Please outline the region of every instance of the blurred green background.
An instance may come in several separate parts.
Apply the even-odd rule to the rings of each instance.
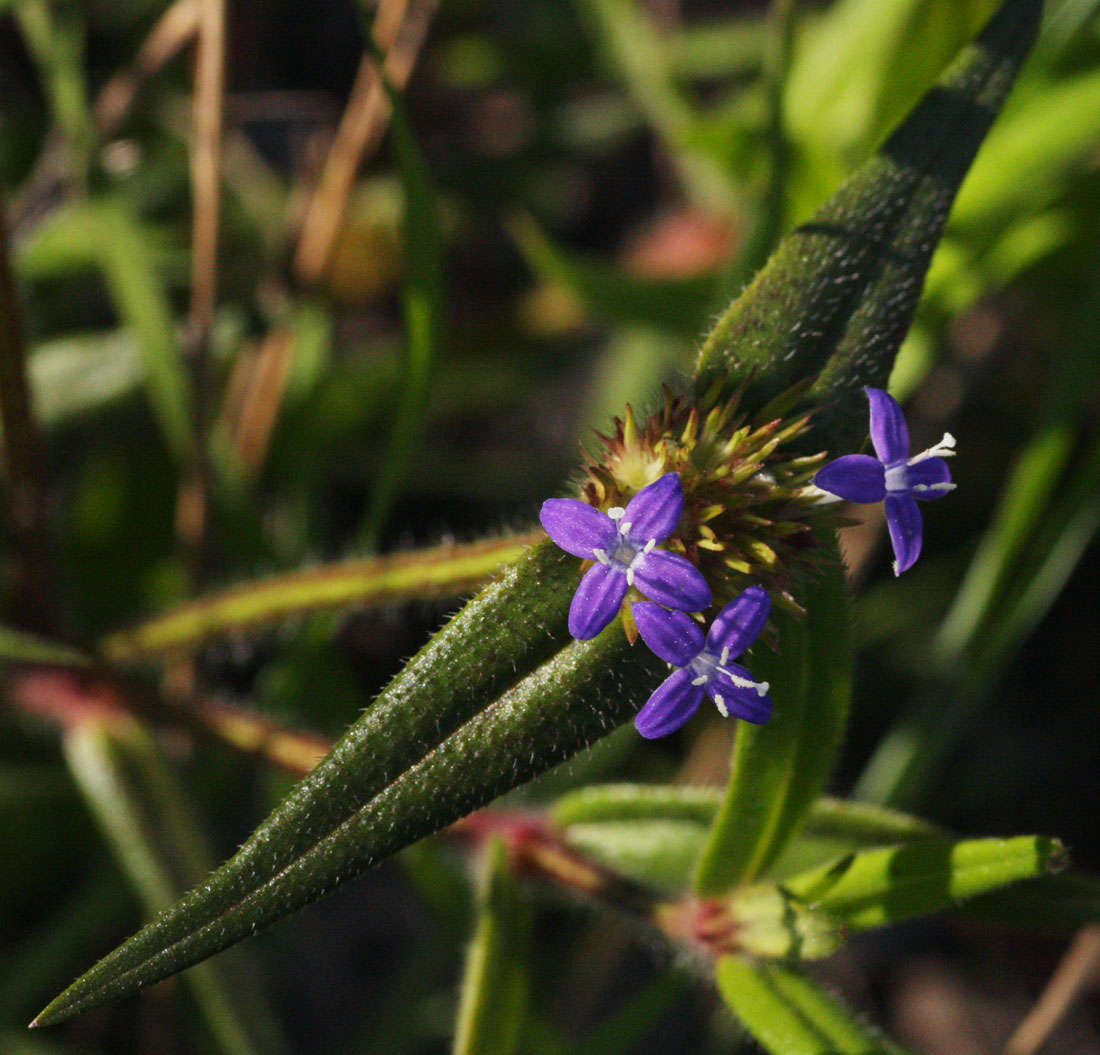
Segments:
[[[26,363],[34,430],[19,429],[5,380],[6,540],[0,556],[6,686],[0,740],[0,1051],[20,1053],[449,1051],[463,949],[470,927],[470,877],[462,854],[441,839],[398,859],[197,972],[42,1035],[24,1033],[24,1022],[151,912],[230,853],[288,788],[291,777],[264,759],[191,735],[178,715],[121,719],[118,696],[93,677],[32,657],[16,630],[100,648],[109,634],[174,607],[194,594],[370,554],[525,530],[576,470],[579,444],[628,402],[647,408],[784,230],[803,218],[863,161],[995,6],[990,0],[447,0],[358,7],[351,0],[255,0],[227,5],[222,145],[215,221],[190,164],[202,152],[202,104],[196,98],[195,33],[210,0],[0,0],[0,190],[23,340],[2,347],[6,380]],[[953,432],[959,486],[926,517],[925,555],[916,569],[895,581],[874,519],[843,535],[857,597],[858,698],[835,790],[907,808],[964,833],[1040,831],[1064,837],[1081,867],[1100,870],[1100,3],[1051,0],[1041,41],[960,196],[891,389],[908,403],[917,450]],[[443,591],[318,614],[307,607],[261,627],[239,626],[168,658],[142,655],[132,675],[169,708],[192,693],[316,737],[334,737],[457,602]],[[751,1052],[710,993],[690,982],[664,951],[639,945],[583,905],[534,890],[531,1004],[519,1052]],[[1048,978],[1065,940],[935,920],[862,939],[826,965],[826,976],[918,1052],[996,1052]],[[627,729],[523,794],[541,803],[574,784],[619,779],[718,783],[724,780],[730,725],[712,715],[667,741],[645,744]],[[371,33],[392,80],[408,81],[388,131],[364,149],[333,198],[333,147]],[[1059,1050],[1100,1051],[1097,1005],[1086,1003],[1063,1024]],[[196,213],[217,233],[216,271],[194,254]],[[385,95],[363,108],[384,133]],[[213,280],[217,307],[204,313],[200,288]],[[88,719],[112,715],[110,736]]]

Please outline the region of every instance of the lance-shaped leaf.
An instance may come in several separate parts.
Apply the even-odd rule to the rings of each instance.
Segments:
[[[161,910],[210,870],[212,855],[198,822],[154,742],[136,723],[117,721],[113,723],[87,722],[75,725],[67,732],[64,744],[70,770],[136,893],[151,911]],[[229,964],[204,964],[183,976],[220,1051],[230,1055],[254,1055],[286,1051],[273,1014],[258,990],[252,965],[238,958],[228,975]]]
[[[444,739],[440,736],[434,710],[386,714],[384,728],[398,726],[397,735],[369,737],[359,723],[229,862],[173,907],[86,973],[40,1015],[34,1024],[45,1025],[134,990],[209,956],[315,899],[390,854],[453,821],[576,752],[633,715],[666,672],[663,664],[640,648],[631,648],[617,622],[592,642],[575,642]],[[448,719],[454,720],[457,693],[444,670],[424,670],[422,660],[412,663],[403,676],[433,677],[441,695],[432,703],[449,702]],[[438,742],[426,748],[406,733],[410,726]],[[412,762],[400,760],[419,747],[423,755]],[[461,615],[450,627],[471,628]],[[454,644],[455,631],[436,638]],[[386,764],[399,767],[387,781]],[[363,799],[350,809],[356,789]],[[393,695],[374,707],[392,705]],[[482,627],[483,634],[505,630]],[[362,789],[377,786],[373,795]]]
[[[493,839],[488,846],[479,899],[479,914],[476,931],[469,947],[459,1009],[453,1055],[511,1055],[516,1050],[528,997],[530,981],[528,965],[530,928],[528,908],[510,870],[504,841]]]
[[[726,799],[718,813],[696,875],[695,887],[702,895],[715,895],[760,876],[780,856],[827,780],[845,727],[850,694],[851,656],[847,593],[841,567],[837,559],[807,591],[805,619],[781,612],[773,616],[780,633],[781,653],[754,658],[755,674],[769,682],[776,707],[772,720],[764,725],[742,724],[738,729]]]
[[[295,789],[229,862],[162,916],[91,970],[38,1016],[44,1025],[139,988],[210,955],[316,898],[386,856],[570,756],[635,713],[665,671],[641,648],[630,649],[621,630],[613,626],[593,642],[564,646],[567,609],[578,579],[576,561],[545,545],[536,547],[472,602],[409,663],[320,766]],[[948,83],[925,99],[891,142],[891,151],[857,173],[819,217],[822,222],[794,237],[746,294],[748,307],[725,317],[699,360],[703,388],[730,366],[754,379],[742,406],[748,411],[761,410],[763,394],[785,390],[791,378],[819,372],[836,348],[846,385],[882,383],[897,343],[871,333],[880,321],[903,329],[942,220],[938,220],[1028,47],[1040,7],[1038,0],[1008,0],[980,45],[966,54]],[[792,831],[812,795],[771,831]],[[785,842],[770,835],[767,853],[745,857],[763,861]]]
[[[903,1055],[903,1049],[860,1021],[846,1008],[797,969],[780,963],[757,963],[735,956],[725,956],[716,963],[716,979],[719,991],[726,1004],[760,1043],[775,1055]]]
[[[866,929],[949,908],[962,901],[1020,881],[1040,877],[1065,865],[1065,850],[1058,840],[1037,836],[1022,836],[1006,839],[991,838],[957,841],[942,839],[923,840],[903,846],[864,851],[786,880],[784,887],[796,897],[839,918],[855,929]]]
[[[865,432],[862,386],[885,387],[896,352],[912,320],[928,265],[963,177],[1004,100],[1036,34],[1042,10],[1041,0],[1006,0],[979,37],[956,61],[872,160],[862,167],[810,220],[785,237],[755,281],[724,314],[702,348],[697,368],[701,391],[727,370],[737,379],[750,378],[750,404],[763,403],[806,376],[820,375],[814,396],[823,406],[816,425],[835,448],[857,445]]]
[[[660,785],[596,785],[566,795],[555,804],[552,818],[563,827],[567,843],[618,872],[662,889],[682,890],[688,883],[708,839],[710,827],[725,797],[719,788]],[[766,876],[777,878],[803,871],[857,850],[942,835],[934,825],[907,814],[868,805],[823,797],[812,805],[801,828],[782,855],[766,871]]]

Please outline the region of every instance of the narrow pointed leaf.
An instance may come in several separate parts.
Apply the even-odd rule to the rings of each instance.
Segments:
[[[708,830],[721,805],[723,792],[716,788],[645,785],[595,785],[564,796],[554,807],[553,815],[570,845],[618,872],[653,886],[674,891],[685,889],[708,839]],[[935,836],[940,830],[925,821],[894,811],[822,797],[811,807],[802,828],[766,874],[777,878],[810,868],[856,850]]]
[[[0,664],[13,662],[18,663],[38,663],[71,667],[89,666],[93,662],[91,657],[70,646],[33,634],[0,625]]]
[[[530,927],[529,910],[510,870],[505,844],[493,839],[487,848],[485,867],[479,898],[479,914],[475,933],[468,950],[461,994],[453,1055],[512,1055],[516,1050],[529,996],[530,978]]]
[[[781,854],[828,780],[845,726],[850,695],[851,653],[848,600],[840,561],[825,567],[821,579],[806,591],[804,620],[781,611],[772,616],[780,632],[781,654],[760,653],[754,658],[753,669],[757,677],[770,683],[776,710],[771,722],[760,726],[741,723],[738,727],[726,797],[718,813],[698,867],[694,886],[703,895],[716,895],[762,875]]]
[[[730,1009],[764,1048],[775,1055],[903,1055],[902,1049],[871,1028],[861,1023],[835,999],[795,968],[780,963],[758,963],[736,956],[724,956],[716,964],[716,979],[720,995]]]
[[[855,929],[867,929],[954,907],[956,903],[1026,879],[1038,878],[1064,865],[1065,850],[1057,840],[1038,836],[1022,836],[1008,839],[993,838],[958,841],[943,839],[922,840],[902,846],[864,851],[786,880],[784,886],[791,894],[839,918]]]
[[[474,717],[461,711],[477,703],[467,695],[470,683],[452,674],[474,652],[483,664],[487,639],[528,639],[528,657],[545,646],[547,616],[565,617],[563,597],[557,613],[536,610],[502,628],[495,606],[520,574],[530,574],[551,551],[541,547],[448,626],[406,669],[329,756],[264,823],[238,853],[203,884],[84,975],[39,1016],[38,1025],[58,1022],[84,1009],[132,991],[209,956],[315,899],[392,853],[455,820],[578,751],[629,718],[668,671],[657,659],[629,645],[618,623],[591,642],[574,642]],[[500,643],[497,654],[508,659],[499,683],[511,681],[513,653]],[[437,691],[404,695],[430,680]],[[435,666],[444,651],[454,659]]]
[[[837,448],[856,446],[865,432],[864,385],[884,387],[897,350],[911,322],[929,262],[961,182],[1034,40],[1042,10],[1041,0],[1006,0],[974,44],[966,48],[873,159],[852,176],[812,219],[788,235],[745,293],[722,316],[701,350],[696,370],[701,391],[729,371],[736,380],[748,379],[750,405],[760,405],[807,376],[820,375],[812,398],[824,404],[815,429]]]
[[[126,875],[150,912],[161,911],[210,870],[213,856],[198,823],[174,777],[153,742],[136,723],[85,723],[72,727],[63,743],[69,767]],[[227,1055],[256,1055],[286,1051],[275,1025],[275,1016],[249,979],[251,966],[239,959],[230,975],[226,971],[228,964],[202,964],[183,976],[217,1045]]]
[[[398,600],[443,598],[456,595],[477,586],[543,536],[539,531],[464,544],[448,544],[417,551],[351,561],[261,580],[194,600],[130,629],[117,632],[104,639],[99,647],[104,656],[116,663],[128,663],[177,648],[193,646],[210,637],[325,608],[383,603]]]

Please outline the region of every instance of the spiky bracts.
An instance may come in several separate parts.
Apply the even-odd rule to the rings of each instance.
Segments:
[[[723,399],[718,384],[698,402],[666,392],[663,406],[641,424],[629,405],[610,436],[598,435],[605,449],[601,458],[592,456],[582,488],[584,500],[604,511],[624,504],[641,489],[669,472],[679,473],[686,499],[682,522],[665,546],[688,557],[704,574],[714,593],[714,603],[719,608],[752,583],[761,583],[781,606],[799,611],[798,587],[823,560],[818,534],[841,523],[835,505],[825,504],[811,480],[826,458],[826,452],[807,456],[790,450],[791,441],[805,433],[811,421],[808,413],[785,419],[783,408],[796,400],[779,398],[761,413],[752,416],[740,410],[741,391]],[[629,623],[629,607],[624,604],[624,615]]]

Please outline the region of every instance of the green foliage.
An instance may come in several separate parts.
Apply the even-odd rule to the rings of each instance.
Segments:
[[[733,955],[718,960],[715,971],[719,992],[732,1011],[772,1055],[904,1055],[902,1049],[855,1019],[851,1013],[806,976],[784,964],[759,964]]]
[[[1097,393],[1096,152],[1100,123],[1096,3],[1054,0],[1026,70],[1041,3],[1007,0],[972,45],[995,0],[777,0],[766,14],[668,21],[633,0],[537,0],[505,33],[479,1],[436,14],[407,99],[394,94],[388,152],[357,165],[332,260],[307,291],[287,265],[326,139],[314,82],[271,105],[265,92],[228,97],[214,338],[201,394],[182,361],[191,216],[192,64],[169,55],[192,37],[146,0],[99,5],[0,0],[29,62],[6,69],[0,147],[33,410],[46,467],[42,488],[60,616],[49,635],[28,634],[16,596],[28,566],[17,529],[0,551],[0,661],[6,688],[0,803],[8,844],[0,927],[14,936],[0,990],[0,1048],[66,1055],[66,1033],[16,1034],[34,1008],[134,925],[132,893],[153,920],[50,1004],[38,1024],[54,1023],[198,963],[402,851],[398,866],[363,879],[361,912],[352,893],[250,947],[287,996],[275,1010],[256,999],[238,949],[184,974],[184,1003],[165,996],[75,1024],[81,1052],[182,1044],[179,1022],[193,1024],[197,1050],[280,1051],[279,1029],[310,1004],[302,1049],[409,1055],[447,1045],[455,1023],[455,970],[475,912],[453,1045],[464,1055],[619,1053],[679,1046],[708,1055],[732,1050],[729,1016],[695,1037],[700,973],[756,1041],[778,1055],[901,1052],[814,982],[847,934],[938,911],[1060,933],[1098,920],[1097,880],[1058,868],[1062,843],[1051,838],[957,839],[947,831],[1061,830],[1090,859],[1093,835],[1078,785],[1096,738],[1087,655],[1090,548],[1100,524],[1100,453],[1090,413]],[[744,285],[704,342],[685,399],[741,386],[744,412],[813,410],[803,452],[854,452],[866,437],[866,383],[912,396],[914,446],[946,426],[959,435],[958,492],[928,515],[922,565],[889,584],[853,532],[847,585],[830,537],[812,540],[825,572],[790,583],[806,616],[782,609],[746,664],[772,687],[776,718],[762,728],[738,723],[725,787],[682,784],[726,777],[725,744],[713,714],[656,746],[623,727],[667,671],[615,624],[591,643],[570,642],[565,619],[580,567],[536,535],[511,535],[566,476],[578,424],[636,411],[683,365],[716,303]],[[204,537],[181,547],[181,477],[207,469]],[[229,50],[234,83],[261,83],[272,56],[253,39]],[[330,755],[297,786],[264,764],[309,768],[322,730],[351,724]],[[643,980],[629,942],[637,937],[687,954]],[[477,905],[453,847],[473,842],[487,852]],[[513,797],[436,840],[417,842],[509,791]],[[853,777],[870,756],[853,801],[822,795]],[[452,596],[481,591],[429,639]],[[333,48],[325,86],[351,82]],[[259,10],[233,35],[274,29]],[[926,807],[935,823],[873,803]],[[106,124],[103,102],[138,91]],[[6,496],[29,484],[5,464]]]
[[[479,897],[479,912],[475,933],[468,950],[454,1046],[454,1055],[511,1055],[516,1051],[530,984],[528,967],[530,931],[529,910],[510,870],[504,843],[493,840],[486,848],[486,858]]]
[[[806,616],[776,615],[781,651],[774,656],[758,656],[754,668],[757,675],[770,683],[780,706],[768,724],[742,727],[736,739],[726,797],[714,823],[695,878],[695,888],[701,895],[715,895],[761,876],[782,853],[830,775],[846,722],[849,703],[851,657],[848,630],[848,602],[842,570],[837,559],[805,593]]]

